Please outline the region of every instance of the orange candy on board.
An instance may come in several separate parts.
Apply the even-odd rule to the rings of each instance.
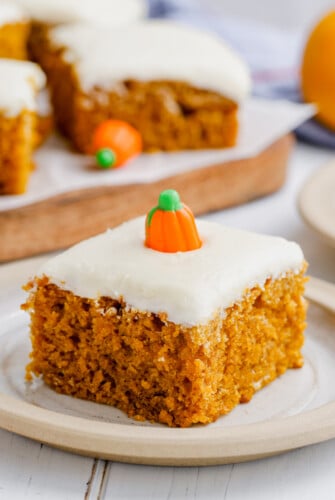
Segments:
[[[202,245],[191,209],[184,204],[181,203],[180,198],[177,192],[170,189],[162,192],[159,197],[158,205],[151,210],[147,216],[145,225],[146,231],[146,236],[145,245],[150,248],[157,251],[169,253],[182,252],[199,249]]]
[[[92,140],[92,149],[96,157],[98,164],[101,168],[119,167],[123,165],[129,160],[142,152],[142,138],[139,132],[128,123],[120,120],[114,120],[110,119],[103,122],[95,129]]]

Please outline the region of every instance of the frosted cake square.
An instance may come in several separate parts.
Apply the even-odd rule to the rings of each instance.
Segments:
[[[193,238],[197,228],[184,232],[191,216],[187,212],[182,219],[179,212],[186,207],[182,206],[174,214],[150,212],[146,221],[141,217],[78,244],[47,262],[26,288],[31,291],[27,302],[23,307],[31,313],[31,360],[27,368],[27,377],[41,376],[46,384],[60,393],[118,407],[131,417],[183,427],[198,423],[206,424],[231,411],[236,405],[250,401],[254,393],[291,368],[299,368],[303,365],[302,351],[306,306],[303,298],[305,262],[300,246],[280,238],[255,234],[204,221],[197,221],[201,247],[193,250],[187,250],[188,241]],[[179,233],[177,251],[167,235],[166,225]],[[156,224],[156,236],[148,233],[148,224]],[[147,235],[144,243],[144,224],[147,228]]]
[[[90,154],[93,131],[100,123],[108,119],[115,119],[128,122],[142,134],[144,151],[219,148],[233,146],[236,142],[238,130],[238,108],[250,91],[250,77],[246,65],[222,40],[212,35],[169,21],[155,21],[151,20],[112,29],[98,29],[92,25],[60,26],[50,30],[46,41],[40,45],[42,51],[39,60],[49,79],[56,119],[60,129],[72,142],[79,151]]]

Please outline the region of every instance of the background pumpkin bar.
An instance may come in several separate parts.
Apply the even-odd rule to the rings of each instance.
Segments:
[[[79,151],[91,153],[92,134],[98,124],[109,118],[124,120],[140,130],[145,151],[232,147],[235,143],[238,130],[238,106],[248,93],[250,85],[248,70],[242,61],[217,37],[168,21],[145,21],[120,28],[100,29],[88,25],[62,26],[50,31],[48,44],[44,46],[44,56],[40,59],[49,79],[56,120],[63,133],[70,138]]]
[[[39,141],[38,133],[39,119],[37,108],[37,93],[45,86],[46,80],[44,73],[36,64],[26,61],[16,61],[8,59],[0,59],[0,194],[22,194],[26,189],[30,173],[33,167],[32,158],[33,151]]]
[[[23,10],[13,2],[0,1],[0,58],[27,59],[27,43],[30,27],[30,22]]]
[[[49,27],[75,23],[83,23],[95,25],[100,27],[105,26],[109,28],[116,25],[121,25],[136,21],[146,15],[147,9],[145,0],[80,0],[80,7],[78,0],[16,0],[25,10],[29,16],[32,22],[28,46],[30,55],[35,61],[40,63],[43,56]]]
[[[197,250],[177,252],[153,250],[144,245],[144,218],[137,218],[103,234],[82,242],[46,263],[38,275],[27,287],[31,292],[24,308],[31,311],[31,361],[27,368],[27,377],[42,376],[46,384],[61,393],[116,406],[134,418],[184,427],[197,423],[209,423],[232,410],[238,403],[250,401],[254,393],[290,368],[301,368],[303,361],[301,351],[305,321],[305,303],[303,298],[305,262],[300,247],[281,238],[257,235],[198,220],[198,227],[203,246]]]

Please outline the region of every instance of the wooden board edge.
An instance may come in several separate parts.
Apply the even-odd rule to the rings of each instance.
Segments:
[[[274,143],[259,155],[252,158],[222,163],[183,173],[148,184],[135,184],[119,186],[108,186],[72,191],[20,208],[0,213],[0,229],[1,233],[0,262],[5,262],[65,248],[136,216],[146,213],[156,203],[159,192],[164,189],[173,188],[180,192],[184,202],[191,206],[196,215],[219,210],[244,203],[256,198],[270,194],[279,189],[285,181],[287,164],[294,142],[293,134],[288,134]]]

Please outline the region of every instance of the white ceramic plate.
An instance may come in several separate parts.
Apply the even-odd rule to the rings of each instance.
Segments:
[[[335,315],[316,304],[309,309],[309,323],[304,351],[306,365],[300,370],[291,370],[267,387],[256,394],[250,403],[238,406],[232,413],[207,426],[196,426],[186,429],[172,429],[164,426],[136,422],[127,418],[122,412],[113,408],[56,394],[40,382],[27,386],[24,381],[24,373],[29,351],[28,322],[27,314],[19,310],[19,305],[24,299],[24,293],[19,288],[34,272],[43,259],[32,259],[0,267],[0,427],[54,446],[86,455],[128,462],[169,465],[203,465],[236,462],[270,455],[335,437],[335,334]],[[308,294],[331,309],[335,310],[335,286],[311,279]]]
[[[317,232],[333,246],[335,247],[335,161],[318,170],[305,184],[299,196],[298,202],[299,210],[303,218],[308,225]]]

